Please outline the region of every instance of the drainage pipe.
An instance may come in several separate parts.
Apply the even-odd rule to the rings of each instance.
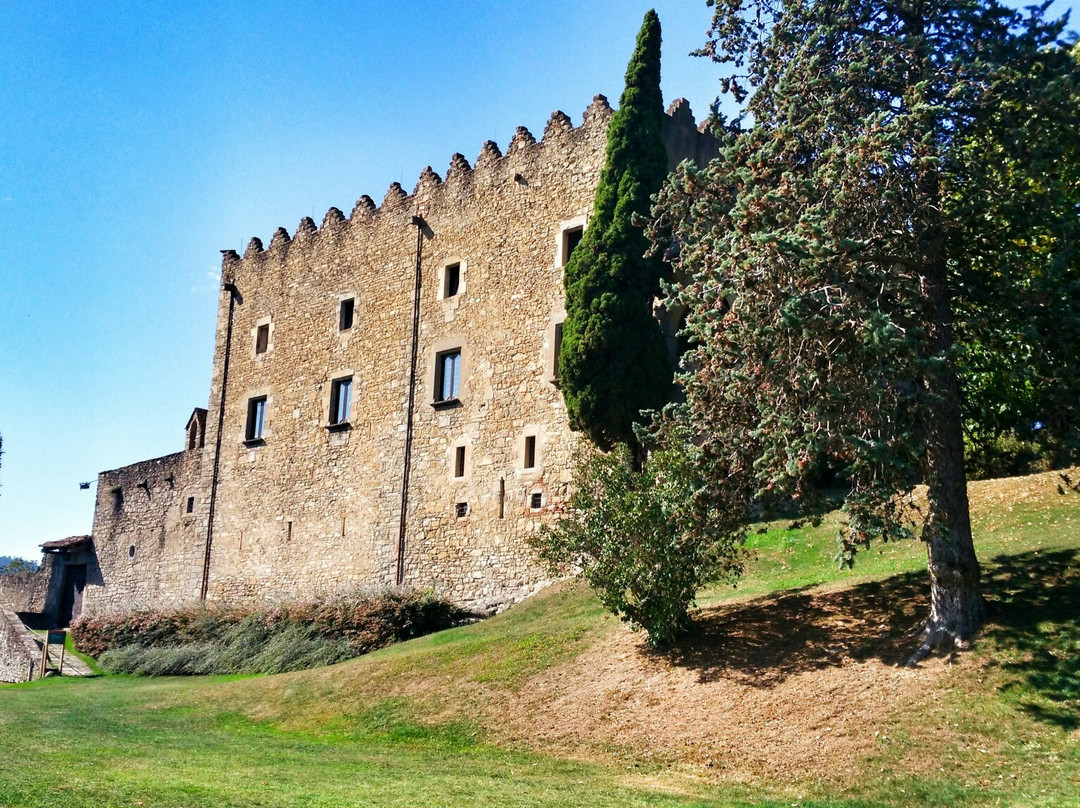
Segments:
[[[216,498],[219,474],[228,375],[230,358],[234,311],[235,304],[239,294],[237,287],[231,282],[225,282],[222,289],[229,293],[229,303],[223,362],[221,387],[210,495],[209,510],[200,593],[200,600],[205,601],[208,589]]]
[[[411,224],[417,228],[417,238],[415,252],[414,285],[414,300],[412,322],[411,349],[405,444],[396,567],[396,583],[400,586],[404,583],[407,511],[411,463],[419,338],[422,267],[422,250],[424,231],[426,224],[422,216],[416,215],[411,218]]]

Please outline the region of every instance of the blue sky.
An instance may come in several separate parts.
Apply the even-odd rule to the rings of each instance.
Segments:
[[[242,250],[253,235],[267,242],[278,225],[292,233],[304,215],[319,221],[331,205],[348,213],[361,193],[380,201],[394,180],[411,190],[425,165],[444,175],[454,151],[474,161],[486,138],[505,148],[518,124],[540,135],[552,110],[563,109],[576,123],[596,92],[617,103],[626,63],[645,10],[656,7],[664,30],[663,90],[666,102],[684,95],[701,120],[718,90],[716,67],[686,54],[703,42],[710,15],[703,0],[499,2],[269,2],[4,2],[0,6],[0,287],[0,426],[4,453],[0,479],[0,553],[37,557],[40,542],[91,531],[94,491],[77,487],[103,470],[181,450],[184,424],[194,406],[207,406],[221,249]]]

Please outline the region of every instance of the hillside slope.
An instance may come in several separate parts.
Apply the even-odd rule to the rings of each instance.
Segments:
[[[815,528],[770,524],[751,537],[748,575],[739,587],[705,592],[697,616],[700,631],[665,656],[647,653],[640,636],[603,612],[585,587],[567,581],[488,621],[415,640],[331,668],[253,679],[51,681],[0,689],[0,745],[9,757],[0,771],[0,805],[52,805],[61,782],[66,805],[199,805],[805,805],[1077,805],[1080,772],[1080,495],[1055,473],[971,485],[977,547],[982,563],[991,617],[975,649],[951,659],[931,658],[916,670],[902,668],[927,605],[925,556],[918,541],[876,547],[847,572],[833,564],[835,515]]]
[[[331,669],[224,686],[212,694],[248,715],[299,728],[345,722],[388,700],[411,719],[424,722],[475,721],[493,741],[583,758],[639,764],[659,759],[702,777],[752,783],[815,781],[852,788],[873,768],[898,777],[937,772],[961,773],[969,785],[994,780],[1020,738],[1036,738],[1077,727],[1077,701],[1062,703],[1034,659],[1039,654],[1057,659],[1050,647],[1080,616],[1079,495],[1053,473],[973,484],[970,491],[991,616],[982,640],[974,651],[949,660],[933,658],[914,671],[903,667],[928,606],[924,551],[917,541],[874,548],[847,573],[833,565],[835,515],[818,527],[789,530],[779,525],[752,540],[753,562],[741,589],[708,592],[696,617],[702,631],[665,656],[648,654],[639,636],[603,613],[579,583],[564,584],[488,622],[438,635]],[[1035,715],[1056,713],[1066,718],[1039,722]],[[782,591],[760,594],[780,583]]]

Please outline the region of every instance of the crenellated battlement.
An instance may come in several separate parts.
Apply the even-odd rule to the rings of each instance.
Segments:
[[[328,210],[320,227],[309,217],[303,217],[291,237],[282,226],[276,229],[266,249],[258,237],[252,237],[242,258],[234,251],[223,250],[223,266],[239,261],[262,260],[271,254],[284,261],[293,244],[312,245],[324,231],[340,238],[348,236],[353,228],[365,226],[387,216],[418,212],[422,205],[426,214],[438,207],[447,194],[455,207],[463,204],[462,191],[474,192],[500,184],[530,182],[520,171],[521,163],[526,160],[531,163],[533,173],[541,175],[550,170],[561,170],[565,161],[564,149],[573,147],[574,141],[604,136],[613,111],[605,96],[598,94],[584,111],[581,124],[575,127],[567,114],[558,109],[552,113],[539,140],[524,126],[518,126],[504,154],[496,142],[484,141],[473,166],[462,153],[453,153],[444,179],[430,165],[423,169],[411,193],[407,193],[399,182],[391,183],[379,205],[367,194],[361,195],[348,216],[334,206]],[[708,131],[706,122],[697,123],[687,101],[679,97],[668,107],[663,129],[672,167],[685,158],[702,162],[715,152],[716,141]]]

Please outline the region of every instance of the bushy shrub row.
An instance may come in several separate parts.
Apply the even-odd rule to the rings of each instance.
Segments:
[[[181,675],[223,673],[276,673],[334,663],[395,642],[441,630],[470,617],[453,606],[428,594],[401,590],[358,593],[315,602],[283,604],[264,609],[246,607],[204,606],[162,612],[140,611],[120,616],[82,618],[72,626],[73,640],[80,651],[98,657],[107,671],[152,675]]]

